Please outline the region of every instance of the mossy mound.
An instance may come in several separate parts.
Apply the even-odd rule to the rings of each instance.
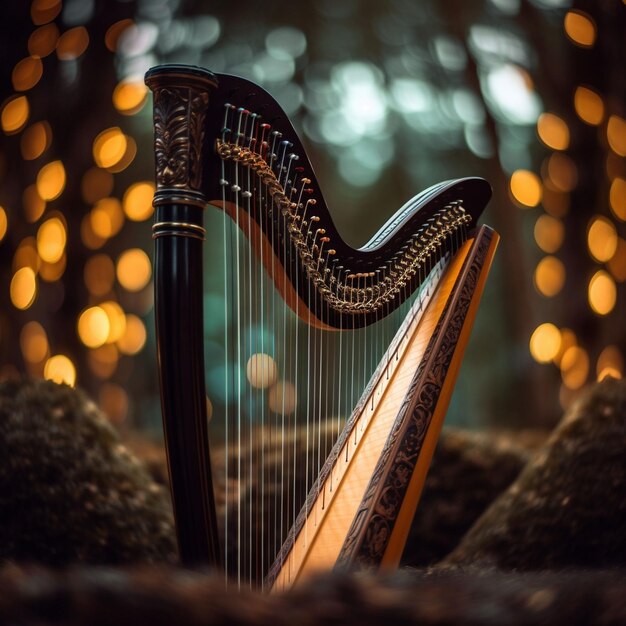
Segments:
[[[0,383],[0,560],[44,563],[56,566],[79,562],[105,564],[166,561],[174,560],[176,552],[174,528],[167,495],[150,477],[143,467],[120,442],[116,433],[94,403],[81,391],[47,381],[8,381]]]
[[[515,482],[485,512],[443,564],[449,566],[495,567],[506,569],[529,570],[574,568],[626,567],[626,381],[606,379],[593,387],[570,409],[545,446],[526,467]]]

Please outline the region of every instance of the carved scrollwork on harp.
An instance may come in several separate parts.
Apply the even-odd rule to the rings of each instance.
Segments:
[[[145,79],[153,92],[156,179],[154,236],[156,240],[155,279],[156,319],[164,426],[181,557],[186,564],[230,562],[229,541],[238,537],[236,580],[283,589],[319,568],[348,562],[370,567],[390,559],[389,542],[406,521],[407,492],[429,461],[460,356],[469,331],[464,319],[472,317],[498,237],[484,226],[477,232],[477,219],[491,195],[489,185],[478,177],[446,181],[412,198],[362,249],[349,246],[337,231],[302,143],[277,102],[261,88],[244,79],[186,66],[164,66],[150,70]],[[306,489],[287,494],[288,507],[277,507],[271,542],[260,529],[242,531],[242,508],[238,508],[237,529],[220,545],[209,458],[203,350],[202,251],[205,206],[218,207],[224,250],[223,286],[224,334],[223,338],[225,449],[234,442],[241,468],[242,430],[252,439],[258,432],[261,458],[273,439],[283,437],[276,454],[285,455],[285,437],[294,441],[305,420],[308,442],[310,422],[321,424],[323,416],[345,423],[331,438],[325,464],[317,451],[317,476],[309,476],[309,451],[303,468],[297,468],[295,442],[290,467],[306,473]],[[276,386],[282,385],[283,402],[272,402],[255,363],[272,362]],[[355,367],[355,337],[373,337],[377,338],[375,349],[365,344],[362,370]],[[258,406],[276,416],[270,430],[264,420],[259,427],[254,411]],[[255,493],[252,469],[249,476],[238,475],[238,489]],[[280,335],[270,350],[263,340],[265,331]],[[339,495],[345,484],[345,492],[362,494],[348,502]],[[249,555],[248,572],[242,572],[241,550]],[[291,403],[285,400],[291,374],[294,378]],[[352,332],[350,366],[347,348],[341,343]],[[249,510],[249,518],[264,520],[264,511]],[[250,367],[257,378],[246,387],[245,376]],[[226,466],[222,478],[228,491],[230,478]],[[301,408],[296,400],[301,390],[306,401]],[[252,337],[259,332],[260,348]]]

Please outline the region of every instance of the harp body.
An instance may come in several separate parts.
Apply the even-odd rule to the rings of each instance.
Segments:
[[[273,348],[285,358],[295,348],[295,375],[298,379],[298,327],[307,328],[308,350],[315,350],[315,367],[304,370],[299,383],[307,388],[305,406],[294,408],[303,394],[294,386],[294,407],[281,416],[276,406],[270,412],[272,428],[253,426],[254,406],[266,407],[251,388],[246,436],[259,433],[263,456],[268,435],[283,456],[286,449],[277,425],[297,427],[297,415],[306,417],[307,445],[310,415],[319,421],[316,476],[309,469],[310,454],[306,449],[306,494],[288,496],[291,518],[280,508],[280,524],[274,522],[273,549],[263,543],[269,534],[264,494],[248,507],[250,520],[261,517],[261,529],[241,531],[242,512],[238,513],[237,539],[257,555],[242,579],[281,590],[320,570],[337,566],[390,567],[399,561],[498,239],[491,229],[476,222],[491,193],[486,181],[470,178],[440,183],[412,199],[360,250],[348,246],[337,232],[303,148],[291,124],[271,96],[249,81],[187,66],[163,66],[149,71],[145,80],[154,93],[156,178],[154,238],[156,242],[155,275],[156,324],[164,427],[181,559],[189,565],[228,562],[228,538],[220,542],[209,455],[202,346],[202,243],[205,233],[203,212],[209,204],[224,214],[224,238],[238,251],[223,285],[236,285],[231,313],[241,317],[241,307],[252,307],[253,293],[261,296],[261,320],[275,289],[291,312],[283,314],[284,326],[295,327],[295,340]],[[323,387],[324,358],[337,358],[337,336],[339,340],[339,365],[328,365],[333,379],[344,363],[354,370],[341,373],[336,413],[344,412],[345,424],[326,446],[327,460],[320,462],[321,422],[336,409],[330,385]],[[361,394],[344,399],[340,385],[355,387],[355,342],[353,338],[351,363],[342,353],[344,335],[351,332],[365,339],[356,351],[363,364],[357,377],[370,380]],[[248,360],[248,373],[259,374],[249,346],[240,347],[240,332],[230,350]],[[391,339],[384,350],[368,346],[368,337],[385,338]],[[226,399],[225,414],[237,412],[241,429],[241,396],[236,407]],[[379,329],[400,319],[390,335]],[[298,471],[295,443],[289,464]],[[249,255],[241,257],[240,240],[250,247]],[[292,528],[278,539],[277,525]],[[379,366],[367,367],[376,356]],[[230,390],[227,372],[225,398]],[[267,476],[261,464],[261,482]],[[354,407],[345,406],[360,396]],[[236,576],[242,580],[241,563]]]

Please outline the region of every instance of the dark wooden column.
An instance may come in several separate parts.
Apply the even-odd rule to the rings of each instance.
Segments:
[[[145,79],[154,96],[154,129],[156,178],[154,237],[155,243],[154,278],[155,282],[155,312],[162,412],[172,496],[181,562],[188,566],[219,565],[220,557],[208,442],[203,348],[202,263],[202,247],[205,236],[203,214],[206,203],[202,188],[205,117],[212,89],[218,85],[214,74],[200,68],[167,65],[153,68],[147,72]]]

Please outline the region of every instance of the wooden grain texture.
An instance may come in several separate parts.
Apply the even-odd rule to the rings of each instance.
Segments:
[[[335,461],[327,477],[315,485],[305,507],[303,524],[287,543],[269,577],[275,591],[285,589],[319,571],[332,568],[338,562],[344,565],[356,563],[373,567],[381,564],[387,551],[393,522],[399,517],[400,524],[391,545],[397,553],[408,530],[452,390],[454,380],[498,236],[484,226],[476,238],[465,243],[451,262],[423,314],[409,325],[397,360],[391,359],[393,366],[388,378],[382,375],[373,383],[374,404],[367,401],[361,404],[361,412],[352,418],[346,428],[347,435],[339,440],[335,451]],[[381,520],[385,520],[387,531],[381,535]],[[408,490],[407,506],[401,507]],[[390,503],[391,489],[397,498]],[[425,438],[432,420],[432,432]],[[369,558],[360,553],[364,549]]]

